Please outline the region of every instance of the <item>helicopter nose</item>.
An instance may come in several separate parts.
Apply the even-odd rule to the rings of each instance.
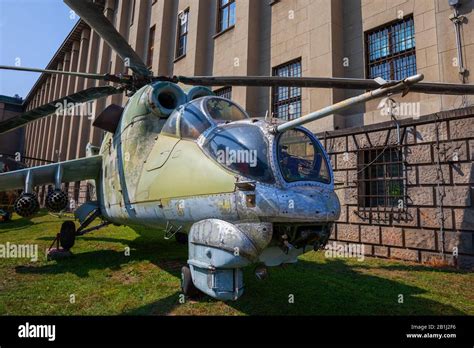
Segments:
[[[337,196],[333,191],[311,187],[311,188],[292,189],[281,193],[278,198],[279,201],[280,215],[288,218],[302,220],[310,219],[312,221],[316,220],[325,221],[331,221],[339,219],[340,209],[340,205]]]

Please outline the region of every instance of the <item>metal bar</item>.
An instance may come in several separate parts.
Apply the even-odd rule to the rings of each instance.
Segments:
[[[25,187],[24,192],[27,193],[32,193],[33,191],[33,175],[31,171],[32,170],[28,170],[26,175],[25,182]]]
[[[63,169],[61,164],[58,164],[57,167],[55,175],[55,188],[56,190],[60,190],[62,185],[62,183]]]
[[[21,156],[21,160],[34,160],[41,161],[47,163],[56,163],[53,161],[51,161],[39,158],[29,157],[25,156]],[[0,155],[0,159],[2,157],[9,157],[14,158],[17,156],[10,154],[1,153]]]
[[[79,72],[75,72],[56,70],[43,69],[23,67],[9,66],[0,65],[0,69],[7,70],[12,70],[30,72],[34,72],[48,74],[55,74],[72,76],[76,76],[85,78],[99,80],[108,81],[120,83],[122,81],[119,77],[112,75],[104,74],[106,75],[99,74]]]
[[[276,127],[276,132],[281,132],[289,130],[299,126],[322,118],[329,115],[345,109],[354,105],[368,101],[385,95],[402,91],[422,80],[424,77],[421,73],[407,78],[392,85],[387,86],[385,85],[375,90],[367,92],[358,96],[352,97],[330,106],[324,108],[291,121],[287,122]]]
[[[461,26],[464,17],[459,15],[459,13],[456,7],[453,7],[453,14],[450,18],[453,23],[455,31],[456,44],[457,50],[458,68],[462,83],[465,83],[465,70],[462,51]]]

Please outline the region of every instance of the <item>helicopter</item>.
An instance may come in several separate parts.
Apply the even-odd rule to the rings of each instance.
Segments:
[[[186,296],[194,296],[200,292],[220,300],[236,300],[244,293],[243,268],[255,263],[257,278],[266,278],[268,267],[297,262],[298,256],[306,252],[324,248],[330,237],[333,225],[340,215],[340,204],[334,189],[334,177],[328,155],[318,138],[303,125],[366,101],[399,93],[474,94],[474,85],[421,82],[424,76],[419,74],[400,80],[306,77],[254,76],[154,76],[137,54],[91,0],[63,0],[73,10],[115,50],[131,71],[131,75],[99,74],[4,66],[0,69],[70,75],[109,82],[111,85],[89,88],[30,110],[18,116],[0,123],[0,134],[7,132],[54,113],[58,103],[82,103],[115,94],[127,93],[129,99],[124,107],[112,104],[94,119],[93,125],[105,131],[101,147],[87,145],[86,157],[0,174],[0,190],[24,189],[14,204],[15,212],[23,217],[33,216],[41,207],[34,192],[34,186],[53,185],[45,200],[48,210],[57,212],[67,208],[68,196],[61,188],[63,183],[89,180],[94,188],[97,198],[81,205],[74,213],[81,226],[77,227],[74,221],[64,221],[57,236],[58,242],[65,252],[72,248],[76,238],[110,224],[147,227],[165,232],[165,238],[179,237],[188,244],[188,260],[181,270],[181,289]],[[213,95],[210,86],[236,86],[362,89],[366,92],[290,121],[272,118],[253,118],[240,106],[231,100]],[[102,219],[100,224],[90,227],[95,219]],[[180,85],[193,86],[186,92]]]

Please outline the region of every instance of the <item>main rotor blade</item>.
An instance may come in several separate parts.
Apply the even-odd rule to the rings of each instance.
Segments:
[[[115,50],[125,63],[137,74],[146,77],[150,75],[150,71],[137,53],[133,49],[107,18],[102,13],[98,6],[93,3],[89,0],[64,0],[65,3],[88,24],[91,28],[97,32],[102,39],[114,50]]]
[[[113,75],[105,74],[105,75],[89,73],[77,72],[54,70],[45,69],[31,68],[24,67],[8,66],[0,65],[0,69],[7,70],[23,71],[30,72],[35,72],[49,74],[56,74],[74,76],[91,79],[107,81],[115,82],[119,83],[124,82],[122,79],[117,76]]]
[[[93,87],[67,96],[30,110],[18,116],[0,122],[0,134],[7,132],[26,125],[28,123],[42,118],[52,114],[58,110],[59,104],[68,106],[72,103],[77,104],[83,103],[114,94],[122,93],[122,89],[109,86],[102,87]]]
[[[360,90],[373,90],[377,89],[381,86],[377,81],[370,79],[344,78],[318,77],[290,77],[268,76],[222,76],[218,77],[204,76],[191,77],[181,76],[174,76],[175,81],[190,85],[213,86],[234,86],[295,87],[318,88],[330,88]],[[474,94],[474,85],[428,82],[415,84],[411,88],[411,92],[416,92],[432,94],[455,94],[459,95]],[[388,83],[395,83],[398,81],[388,81]]]

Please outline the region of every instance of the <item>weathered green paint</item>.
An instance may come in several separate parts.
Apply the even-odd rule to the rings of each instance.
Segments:
[[[182,198],[201,195],[209,195],[230,192],[234,191],[235,176],[206,156],[196,143],[160,133],[167,118],[154,115],[147,106],[147,94],[152,86],[146,86],[132,96],[125,107],[118,129],[113,137],[109,132],[105,136],[100,152],[104,159],[103,184],[103,207],[107,209],[117,205],[114,215],[118,213],[121,217],[126,218],[125,205],[143,202],[159,202],[174,198]],[[224,204],[222,210],[226,209]]]
[[[179,140],[173,148],[169,157],[162,167],[143,173],[138,186],[144,190],[149,189],[149,195],[148,200],[156,200],[161,199],[214,194],[230,192],[234,191],[235,177],[205,155],[195,142],[186,140]],[[158,156],[161,148],[156,148],[150,153],[149,160]],[[170,138],[161,134],[159,137]]]

